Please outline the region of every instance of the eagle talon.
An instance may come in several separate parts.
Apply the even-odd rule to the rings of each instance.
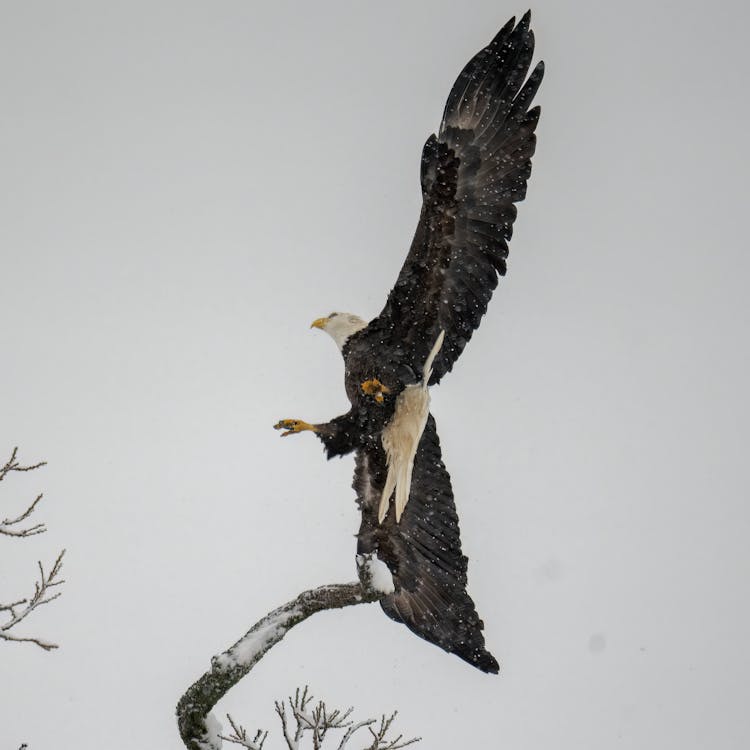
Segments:
[[[301,420],[289,419],[283,419],[274,425],[274,429],[279,430],[285,430],[282,434],[282,438],[293,434],[297,434],[303,431],[309,431],[318,432],[317,428],[313,425]]]
[[[367,395],[373,397],[376,402],[380,404],[384,403],[384,394],[390,394],[390,389],[376,378],[365,380],[360,386],[362,391]]]

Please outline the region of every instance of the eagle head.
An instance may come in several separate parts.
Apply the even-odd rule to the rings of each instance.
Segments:
[[[341,351],[350,336],[367,326],[366,321],[354,314],[339,312],[332,312],[329,316],[317,319],[311,324],[311,328],[318,328],[326,332],[333,338]]]

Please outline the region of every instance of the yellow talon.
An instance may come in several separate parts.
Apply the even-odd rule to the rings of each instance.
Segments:
[[[299,433],[303,431],[309,431],[318,432],[316,426],[301,420],[289,419],[283,419],[273,426],[275,430],[286,430],[282,433],[282,437]]]
[[[374,397],[377,403],[382,404],[384,401],[384,394],[390,394],[390,389],[376,378],[365,380],[361,385],[361,389],[366,395]]]

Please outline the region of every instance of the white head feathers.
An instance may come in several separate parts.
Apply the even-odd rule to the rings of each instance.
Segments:
[[[367,322],[358,316],[348,313],[334,312],[325,318],[319,318],[312,323],[311,327],[319,328],[329,334],[334,340],[341,351],[350,336],[367,326]]]

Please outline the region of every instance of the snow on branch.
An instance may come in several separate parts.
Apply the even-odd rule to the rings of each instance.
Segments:
[[[258,728],[253,740],[249,740],[245,728],[240,725],[236,724],[231,715],[227,714],[227,719],[232,727],[233,733],[228,736],[221,735],[221,739],[225,740],[231,743],[237,744],[249,750],[262,750],[268,733]]]
[[[7,536],[23,538],[43,533],[47,529],[43,523],[38,523],[22,528],[16,528],[29,518],[44,495],[40,493],[33,502],[19,516],[6,518],[0,522],[0,534]],[[25,472],[32,471],[46,465],[46,461],[27,466],[19,465],[17,458],[18,448],[15,446],[8,461],[0,468],[0,482],[11,472]]]
[[[10,632],[14,628],[37,608],[54,600],[61,595],[60,591],[53,592],[52,589],[63,584],[64,580],[58,578],[62,568],[62,559],[66,550],[63,550],[58,556],[49,573],[45,573],[42,563],[38,561],[39,575],[39,580],[35,582],[33,596],[8,604],[0,604],[0,612],[7,612],[8,619],[0,625],[0,639],[8,641],[33,643],[45,650],[51,650],[59,647],[55,644],[35,637],[23,637]]]
[[[372,719],[356,722],[350,718],[354,708],[330,710],[323,700],[311,707],[313,699],[306,685],[303,690],[297,689],[294,696],[287,699],[289,715],[284,701],[275,702],[276,713],[279,717],[287,750],[300,750],[302,741],[307,736],[310,740],[304,747],[312,746],[312,750],[347,750],[351,739],[361,730],[367,729],[370,736],[366,747],[359,750],[399,750],[420,741],[421,737],[403,740],[403,735],[392,737],[387,736],[398,712],[387,716],[383,715],[380,720]],[[219,739],[239,745],[247,750],[262,750],[269,733],[259,729],[251,741],[246,729],[227,714],[227,719],[232,729],[232,735],[219,735]],[[325,745],[328,737],[333,741]]]
[[[422,740],[420,738],[414,738],[407,740],[403,740],[403,735],[400,734],[396,737],[392,739],[388,738],[388,733],[396,717],[398,712],[394,711],[389,717],[382,716],[380,722],[379,727],[375,729],[368,725],[368,730],[372,739],[372,744],[368,746],[365,750],[399,750]],[[338,748],[341,750],[342,745]]]
[[[306,732],[310,734],[313,750],[321,750],[330,730],[341,731],[340,740],[329,746],[333,750],[344,750],[353,736],[365,727],[370,732],[372,743],[364,750],[398,750],[420,741],[421,737],[403,740],[403,734],[391,739],[387,736],[397,712],[388,717],[383,715],[377,728],[372,727],[377,724],[377,719],[369,719],[355,723],[350,717],[353,711],[352,706],[343,711],[339,709],[329,710],[325,702],[319,701],[311,710],[309,705],[313,700],[306,687],[301,692],[298,687],[294,697],[288,697],[289,708],[296,725],[293,735],[290,729],[290,722],[287,717],[286,707],[283,702],[276,702],[275,707],[281,722],[284,737],[288,750],[299,750],[301,741]],[[227,718],[234,728],[234,722],[228,714]],[[234,742],[232,738],[224,738]]]
[[[180,699],[176,711],[180,736],[188,750],[220,750],[223,738],[252,750],[260,750],[265,737],[259,733],[250,741],[245,730],[233,724],[234,736],[225,738],[221,735],[221,726],[210,711],[229,689],[239,682],[268,651],[285,636],[290,629],[317,612],[376,601],[383,594],[373,588],[371,579],[365,572],[360,582],[328,585],[301,593],[296,599],[278,608],[256,623],[238,642],[211,661],[211,669],[195,682]],[[326,715],[328,721],[346,720],[340,713]],[[381,750],[389,746],[375,745],[376,750]],[[310,720],[315,723],[315,716],[310,714]],[[284,737],[291,737],[286,728]],[[397,744],[389,749],[396,750]]]
[[[64,583],[60,576],[65,549],[58,556],[48,573],[40,561],[38,563],[39,577],[34,586],[34,591],[31,596],[8,603],[0,603],[0,613],[5,613],[6,620],[0,623],[0,640],[33,643],[45,650],[55,649],[58,645],[36,637],[18,635],[14,629],[28,617],[37,608],[52,601],[60,596],[61,592],[54,589]],[[25,538],[43,533],[47,530],[43,523],[27,522],[44,495],[39,494],[25,510],[16,516],[10,516],[0,522],[0,535],[18,538]],[[18,449],[16,446],[5,464],[0,467],[0,482],[13,472],[29,472],[44,466],[46,462],[23,466],[17,460]]]

